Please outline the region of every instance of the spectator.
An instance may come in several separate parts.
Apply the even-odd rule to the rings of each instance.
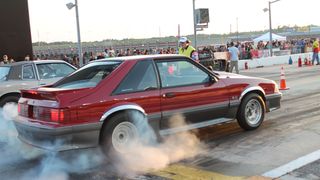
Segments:
[[[79,68],[80,68],[79,64],[79,60],[77,56],[73,56],[71,64],[76,67]]]
[[[109,58],[114,57],[115,57],[115,51],[114,50],[110,48],[108,52],[108,57],[111,57]]]
[[[28,55],[26,55],[24,59],[26,61],[30,61],[30,56]]]
[[[233,41],[232,43],[231,41],[230,46],[228,49],[230,57],[229,60],[230,58],[230,72],[232,73],[234,67],[235,67],[236,73],[239,74],[238,62],[239,60],[239,52],[238,48],[235,47]]]
[[[3,55],[3,59],[1,60],[0,64],[9,64],[10,63],[8,59],[8,56],[7,55]]]
[[[179,49],[179,54],[189,57],[196,61],[199,61],[198,54],[195,48],[190,45],[191,42],[185,37],[181,37],[179,41],[181,47]]]
[[[319,50],[319,44],[318,39],[315,39],[314,43],[313,41],[313,53],[312,62],[312,66],[314,64],[314,60],[317,60],[317,64],[315,65],[319,65],[319,54],[318,56]]]
[[[99,53],[97,56],[97,59],[102,59],[106,58],[105,54],[104,53],[106,52],[101,52],[103,53]]]

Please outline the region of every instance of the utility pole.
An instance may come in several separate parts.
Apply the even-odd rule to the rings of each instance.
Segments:
[[[196,24],[197,26],[195,11],[195,0],[193,0],[193,11],[194,25],[194,48],[197,49],[197,29]]]
[[[273,50],[272,35],[272,27],[271,12],[271,3],[269,0],[269,34],[270,32],[269,39],[270,37],[269,41],[270,55],[272,58],[273,54]]]
[[[239,41],[239,37],[238,24],[238,17],[237,16],[236,21],[237,35],[237,43]]]

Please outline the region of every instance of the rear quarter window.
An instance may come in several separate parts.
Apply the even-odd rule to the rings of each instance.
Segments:
[[[105,78],[121,64],[121,62],[96,62],[98,63],[93,63],[86,66],[60,81],[59,81],[52,86],[56,88],[74,89],[85,88],[94,87]]]
[[[139,92],[143,91],[154,90],[158,88],[158,84],[155,70],[153,65],[153,61],[151,60],[144,60],[139,62],[129,71],[129,72],[123,80],[122,80],[120,84],[114,92],[114,94],[119,94],[128,93]]]

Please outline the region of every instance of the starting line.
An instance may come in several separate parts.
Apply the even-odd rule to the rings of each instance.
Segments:
[[[263,174],[261,176],[273,178],[278,178],[295,170],[308,164],[320,159],[320,150],[318,150],[316,151],[311,153],[304,156],[298,158],[286,164],[274,169]]]

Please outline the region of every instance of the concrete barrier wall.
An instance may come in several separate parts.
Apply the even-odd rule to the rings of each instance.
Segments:
[[[263,58],[248,60],[240,60],[239,63],[239,69],[245,69],[245,62],[249,63],[248,64],[249,69],[252,68],[256,68],[260,66],[269,66],[281,64],[289,64],[289,58],[291,57],[293,61],[293,63],[297,63],[298,62],[298,58],[301,57],[303,63],[305,58],[309,58],[312,59],[312,53],[304,53],[302,54],[297,54],[281,56],[276,56]]]

